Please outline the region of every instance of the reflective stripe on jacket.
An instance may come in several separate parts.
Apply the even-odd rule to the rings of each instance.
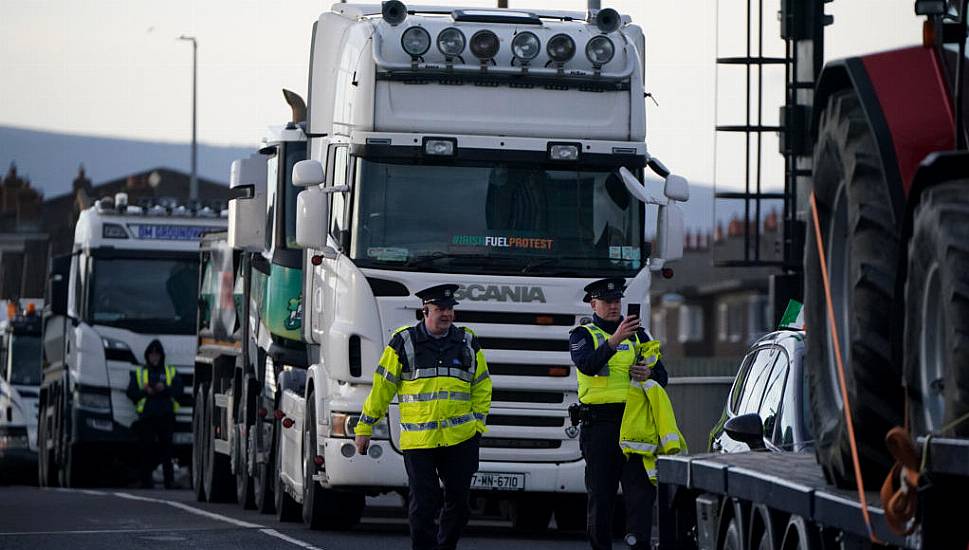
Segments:
[[[393,397],[397,395],[400,413],[400,445],[402,450],[451,446],[466,441],[478,433],[486,433],[486,417],[490,408],[492,384],[484,355],[473,333],[467,328],[453,327],[444,338],[453,338],[452,344],[464,347],[448,364],[430,364],[427,358],[421,359],[417,330],[422,330],[419,325],[399,328],[384,351],[375,372],[372,389],[364,405],[355,433],[359,435],[372,435],[374,425],[385,416]]]
[[[656,484],[656,456],[687,452],[686,440],[678,428],[672,405],[664,388],[654,380],[648,379],[642,382],[630,381],[628,388],[628,393],[620,430],[620,447],[625,455],[641,455],[650,480]],[[646,344],[655,343],[654,355],[658,359],[659,342],[654,341]]]
[[[149,381],[149,375],[148,370],[143,367],[137,367],[135,373],[137,383],[140,388],[144,388]],[[165,365],[165,372],[166,386],[170,388],[176,375],[176,368],[172,365]],[[147,396],[138,400],[136,404],[136,411],[140,416],[143,412]],[[173,412],[178,410],[180,406],[173,395],[171,399],[173,407]]]
[[[626,400],[629,383],[629,368],[635,363],[640,343],[638,335],[634,335],[633,339],[626,339],[619,344],[614,355],[610,358],[606,366],[595,376],[586,375],[577,369],[578,391],[580,403],[589,404],[620,403]],[[611,335],[593,323],[588,323],[576,328],[588,330],[592,334],[594,350],[605,344]]]

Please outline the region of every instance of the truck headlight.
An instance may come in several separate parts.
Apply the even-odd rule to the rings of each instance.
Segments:
[[[486,61],[495,57],[499,50],[499,40],[497,35],[493,32],[489,30],[479,30],[471,36],[470,49],[473,55],[480,60]]]
[[[524,61],[529,61],[535,58],[540,51],[541,47],[538,37],[533,33],[525,31],[517,34],[512,41],[512,51],[515,56]]]
[[[77,405],[82,408],[94,411],[103,412],[110,412],[111,408],[111,402],[110,395],[85,391],[78,391],[77,396]]]
[[[102,341],[105,353],[105,358],[108,360],[122,361],[137,364],[137,360],[127,343],[113,338],[106,337],[102,337]]]
[[[546,47],[549,58],[558,63],[564,63],[572,59],[575,53],[575,42],[568,34],[557,34],[549,40]]]
[[[588,42],[585,49],[587,57],[591,63],[596,66],[604,65],[610,62],[614,56],[615,50],[614,44],[608,37],[602,36],[596,36]]]
[[[359,421],[360,415],[347,413],[333,412],[330,417],[330,437],[351,438],[355,437],[355,433],[354,429]],[[389,428],[385,418],[374,425],[372,439],[389,439]]]
[[[450,27],[441,31],[437,37],[437,46],[440,52],[446,56],[452,57],[460,55],[463,51],[467,42],[464,35],[458,28]]]
[[[413,26],[405,30],[401,37],[401,44],[404,51],[413,57],[417,57],[421,56],[428,51],[431,41],[428,31],[421,27]]]

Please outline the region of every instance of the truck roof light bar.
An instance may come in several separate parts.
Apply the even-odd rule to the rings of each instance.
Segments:
[[[601,35],[593,38],[588,42],[585,49],[586,57],[596,68],[600,68],[611,61],[615,53],[615,46],[611,39],[605,36]]]

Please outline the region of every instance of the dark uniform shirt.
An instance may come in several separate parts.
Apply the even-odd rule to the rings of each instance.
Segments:
[[[582,373],[591,376],[597,375],[608,362],[616,352],[607,344],[595,348],[593,337],[588,330],[579,327],[571,331],[570,338],[570,351],[573,362]],[[607,321],[593,314],[593,323],[609,334],[614,334],[622,320],[622,316],[618,321]],[[668,374],[661,360],[652,369],[651,379],[657,381],[661,386],[666,387],[668,380]],[[640,342],[650,341],[651,339],[644,329],[640,327],[638,334]]]
[[[409,365],[402,334],[398,333],[389,341],[389,346],[395,350],[402,365],[402,371],[407,372],[415,368],[431,368],[442,367],[467,369],[471,366],[473,359],[470,351],[465,344],[465,332],[462,328],[452,325],[444,336],[434,336],[427,331],[425,324],[421,321],[412,332],[414,340],[415,366]],[[472,337],[471,345],[475,353],[481,349],[476,337]]]
[[[166,386],[163,391],[148,396],[143,386],[138,384],[135,370],[133,369],[130,374],[129,385],[125,394],[136,404],[143,396],[146,400],[141,417],[158,417],[174,414],[172,398],[182,395],[184,387],[181,378],[177,373],[173,378],[171,386]],[[149,382],[153,387],[157,382],[166,383],[165,367],[147,368]]]

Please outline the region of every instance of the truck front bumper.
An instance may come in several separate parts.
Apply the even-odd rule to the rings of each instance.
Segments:
[[[407,488],[408,482],[402,454],[393,448],[389,440],[371,440],[369,455],[356,455],[353,440],[341,438],[323,438],[323,456],[327,488],[363,488],[379,490],[394,490]],[[584,460],[564,463],[479,462],[479,473],[520,474],[524,476],[523,492],[554,493],[584,493]],[[491,492],[491,489],[479,489],[484,492]]]

